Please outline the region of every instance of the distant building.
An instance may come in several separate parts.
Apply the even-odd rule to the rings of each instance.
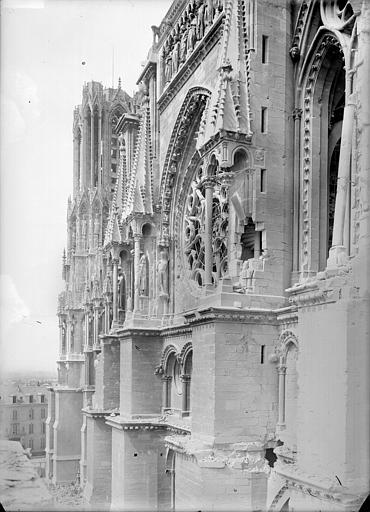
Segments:
[[[25,449],[29,448],[32,455],[45,455],[46,433],[46,423],[48,405],[47,402],[47,388],[41,385],[33,385],[13,382],[0,385],[0,438],[15,441],[19,441]]]

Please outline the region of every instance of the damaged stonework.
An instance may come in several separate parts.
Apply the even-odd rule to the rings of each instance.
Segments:
[[[20,510],[24,511],[31,510],[35,511],[50,510],[53,508],[53,499],[46,486],[43,480],[40,479],[32,464],[27,457],[20,443],[16,441],[10,441],[0,440],[0,489],[1,503],[5,510],[9,511],[16,510]]]

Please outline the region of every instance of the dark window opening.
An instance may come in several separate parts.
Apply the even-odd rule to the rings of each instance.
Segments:
[[[334,223],[335,205],[337,188],[338,172],[340,152],[341,139],[339,139],[333,151],[330,163],[328,182],[328,214],[327,212],[328,220],[328,238],[327,255],[329,254],[329,250],[332,244],[333,233]]]
[[[265,459],[267,460],[270,467],[274,467],[274,465],[277,459],[277,457],[275,453],[273,448],[267,448],[265,451]]]
[[[263,364],[264,364],[264,359],[265,345],[263,345],[261,346],[260,357],[260,363]]]
[[[267,131],[267,107],[261,107],[261,133],[266,133]]]
[[[260,192],[266,192],[266,169],[261,169],[260,180]]]
[[[263,64],[267,63],[268,55],[268,36],[264,35],[262,35],[262,57],[261,59]]]

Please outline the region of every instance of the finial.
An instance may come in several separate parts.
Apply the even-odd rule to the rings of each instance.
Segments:
[[[121,89],[121,77],[119,77],[118,80],[118,89]]]
[[[64,247],[63,251],[63,255],[62,257],[63,261],[63,265],[67,264],[66,263],[66,251]]]

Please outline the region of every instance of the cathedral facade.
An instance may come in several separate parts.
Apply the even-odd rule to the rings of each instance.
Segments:
[[[111,510],[141,510],[356,511],[369,492],[369,425],[370,159],[370,4],[363,0],[175,0],[159,27],[152,27],[153,43],[138,80],[138,91],[132,98],[120,88],[109,89],[94,81],[84,85],[81,105],[74,112],[73,196],[68,203],[68,243],[63,259],[63,275],[66,285],[59,298],[60,351],[58,361],[59,385],[50,390],[46,450],[47,477],[55,483],[79,481],[89,504]]]

